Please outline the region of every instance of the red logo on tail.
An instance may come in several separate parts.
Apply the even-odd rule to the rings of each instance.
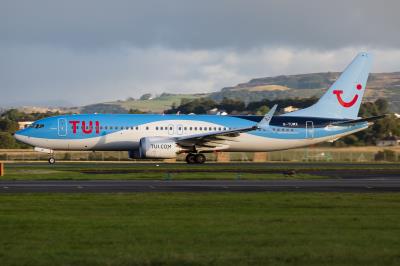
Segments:
[[[352,106],[356,103],[358,99],[358,95],[357,94],[353,97],[351,101],[347,102],[342,99],[343,90],[335,90],[334,89],[333,94],[335,94],[338,100],[338,101],[343,107],[348,108]],[[357,84],[356,88],[358,89],[356,90],[360,90],[362,89],[362,85],[361,84]]]

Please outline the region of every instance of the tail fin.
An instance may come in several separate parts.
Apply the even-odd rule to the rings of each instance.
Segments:
[[[365,91],[367,81],[371,65],[372,55],[363,52],[358,54],[342,73],[339,77],[322,97],[313,105],[307,108],[286,114],[283,116],[308,116],[330,118],[338,118],[355,119],[357,118],[363,95]]]

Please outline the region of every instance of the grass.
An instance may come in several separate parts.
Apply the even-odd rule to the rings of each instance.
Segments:
[[[58,163],[54,165],[49,165],[45,163],[15,163],[6,165],[5,169],[6,175],[0,178],[0,180],[82,180],[101,179],[105,180],[120,179],[156,179],[160,180],[165,179],[190,180],[227,180],[232,179],[255,180],[278,179],[315,179],[328,178],[323,174],[323,170],[335,171],[338,170],[368,170],[388,172],[392,173],[400,170],[400,164],[396,163],[353,164],[349,163],[341,163],[337,164],[331,163],[249,163],[223,164],[211,163],[203,165],[189,165],[182,163],[174,163],[170,164],[162,163],[144,163],[146,164],[128,163],[117,164],[109,163]],[[295,174],[289,176],[287,173],[295,170]]]
[[[283,179],[318,179],[326,177],[305,173],[297,173],[293,175],[284,174],[288,169],[270,169],[264,165],[255,164],[241,165],[226,165],[222,164],[202,165],[170,164],[92,164],[85,163],[73,164],[62,164],[59,163],[55,165],[39,164],[6,164],[6,175],[0,178],[0,180],[91,180],[97,179],[105,180],[150,179],[199,180],[227,180],[231,179],[254,180]]]
[[[400,194],[351,194],[329,193],[208,193],[196,194],[184,193],[132,194],[14,194],[0,195],[0,265],[9,265],[400,265]]]

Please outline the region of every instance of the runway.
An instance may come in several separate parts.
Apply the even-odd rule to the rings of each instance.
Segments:
[[[366,179],[361,178],[357,179],[335,179],[313,180],[269,180],[261,181],[239,180],[201,180],[193,181],[171,180],[167,181],[155,180],[115,180],[105,181],[101,180],[83,181],[0,181],[0,193],[34,193],[38,192],[45,193],[90,193],[133,192],[281,192],[285,191],[298,192],[400,192],[400,179]]]

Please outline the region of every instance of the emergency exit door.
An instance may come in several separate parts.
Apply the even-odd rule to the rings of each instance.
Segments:
[[[314,130],[313,121],[306,121],[306,138],[310,139],[314,138]]]

